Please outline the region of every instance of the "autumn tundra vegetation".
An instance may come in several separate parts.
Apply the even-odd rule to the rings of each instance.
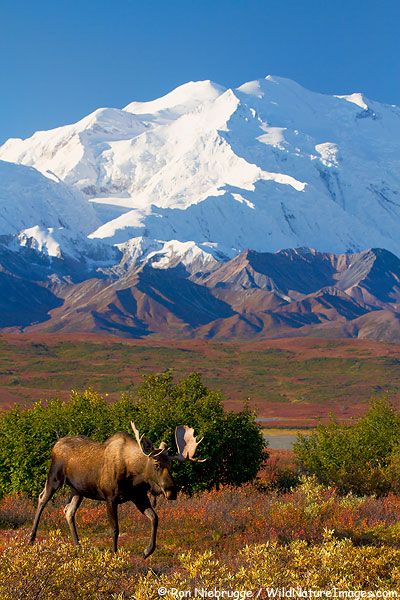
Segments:
[[[392,591],[400,588],[400,416],[386,397],[375,398],[364,416],[348,425],[333,420],[318,427],[312,434],[299,436],[292,453],[269,450],[253,414],[246,405],[240,412],[225,412],[222,393],[208,389],[196,373],[175,381],[170,372],[147,376],[142,384],[112,403],[94,391],[73,392],[68,400],[51,399],[26,409],[15,407],[0,416],[0,598],[85,599],[89,598],[142,599],[159,598],[158,588],[189,590],[196,588],[212,589],[251,590],[297,586],[309,589],[377,590]],[[27,544],[36,509],[36,497],[44,486],[52,459],[51,451],[66,437],[86,436],[99,448],[117,432],[146,461],[155,459],[158,449],[168,463],[168,473],[180,492],[172,503],[161,493],[157,502],[160,524],[157,549],[147,560],[141,555],[149,535],[149,523],[130,501],[119,507],[119,552],[113,555],[110,550],[110,527],[103,504],[85,497],[76,517],[82,543],[72,545],[64,513],[66,498],[62,487],[53,497],[43,513],[35,544]],[[195,454],[205,462],[167,458],[186,454],[182,425],[189,425],[202,440]],[[141,438],[142,431],[154,444]],[[162,485],[153,487],[156,496]]]

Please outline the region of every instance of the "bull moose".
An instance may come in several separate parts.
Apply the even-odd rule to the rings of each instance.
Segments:
[[[130,422],[136,441],[126,433],[117,433],[101,444],[83,436],[65,437],[58,440],[52,450],[50,467],[45,487],[39,496],[37,509],[30,538],[31,544],[35,540],[40,517],[46,505],[58,489],[67,484],[72,490],[67,504],[63,510],[71,532],[74,544],[79,544],[75,521],[75,514],[83,499],[87,498],[106,502],[108,518],[113,531],[113,551],[117,552],[119,530],[118,523],[118,505],[131,500],[141,513],[151,521],[151,535],[149,544],[144,551],[145,559],[155,551],[158,517],[148,498],[149,491],[154,496],[163,494],[168,500],[175,500],[177,496],[177,488],[171,475],[171,468],[174,460],[182,461],[187,460],[196,461],[194,455],[197,447],[201,440],[197,441],[192,427],[178,426],[175,430],[175,439],[179,454],[173,456],[169,455],[167,446],[163,441],[157,449],[145,435],[141,436],[135,424]]]

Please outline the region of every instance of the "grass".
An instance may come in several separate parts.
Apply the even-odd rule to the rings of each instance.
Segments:
[[[400,498],[392,495],[385,498],[338,496],[334,489],[322,486],[307,477],[293,490],[282,494],[270,489],[271,473],[267,468],[256,484],[236,489],[228,487],[188,498],[181,495],[176,502],[161,501],[158,509],[160,525],[157,551],[146,561],[140,556],[149,536],[149,523],[130,505],[120,506],[120,561],[114,562],[108,551],[111,540],[103,504],[86,500],[77,514],[77,527],[84,540],[83,549],[73,550],[62,510],[65,499],[60,497],[45,510],[39,531],[39,542],[32,548],[25,544],[34,513],[34,504],[21,496],[3,499],[0,503],[0,589],[6,598],[20,597],[14,593],[21,581],[32,590],[32,598],[68,597],[60,582],[67,577],[75,598],[85,597],[82,590],[89,589],[88,598],[111,598],[111,593],[129,598],[157,598],[157,588],[161,585],[186,589],[201,585],[225,588],[239,585],[255,590],[261,585],[307,585],[312,590],[334,585],[341,589],[395,589],[400,583]],[[96,595],[103,585],[109,595]]]
[[[240,408],[247,397],[259,416],[279,416],[280,425],[297,427],[315,425],[319,417],[325,417],[332,411],[343,421],[364,411],[371,394],[387,390],[395,401],[400,402],[400,372],[397,346],[365,341],[343,340],[339,343],[328,340],[281,340],[252,343],[218,343],[199,341],[174,342],[123,340],[98,336],[44,335],[39,336],[19,335],[0,335],[0,393],[3,406],[10,406],[13,402],[26,403],[56,395],[66,397],[71,389],[81,389],[89,386],[114,398],[120,393],[137,385],[145,374],[172,368],[178,378],[190,371],[199,371],[208,387],[222,390],[226,396],[228,408]]]
[[[388,545],[400,549],[400,497],[392,494],[384,498],[347,496],[339,496],[333,488],[320,485],[311,477],[305,477],[293,490],[283,493],[276,490],[275,475],[291,465],[291,452],[274,452],[266,468],[255,484],[248,484],[238,488],[224,487],[219,491],[206,492],[189,497],[182,495],[174,502],[159,500],[157,509],[160,518],[159,549],[148,561],[152,568],[162,571],[176,564],[177,553],[192,550],[196,547],[212,551],[221,556],[234,555],[238,549],[247,543],[263,543],[270,540],[285,543],[296,540],[318,543],[322,541],[326,529],[333,530],[338,539],[349,538],[356,544]],[[0,549],[4,550],[12,538],[26,537],[33,520],[36,502],[21,495],[4,497],[0,502]],[[104,550],[110,546],[111,540],[104,503],[85,499],[77,514],[77,526],[81,536],[90,538],[91,543]],[[132,504],[125,504],[120,507],[121,545],[139,558],[149,536],[149,523]],[[65,537],[69,535],[63,512],[66,496],[60,495],[50,502],[43,514],[38,536],[43,540],[52,530],[59,529]]]
[[[274,428],[262,428],[263,435],[268,438],[269,437],[274,437],[284,435],[289,435],[296,436],[299,434],[312,433],[314,430],[310,428],[305,429],[293,428]]]
[[[304,478],[297,487],[298,479],[291,452],[271,450],[268,462],[255,483],[238,488],[226,487],[191,497],[180,496],[176,502],[159,501],[160,528],[156,553],[146,561],[141,557],[149,536],[149,523],[131,504],[120,507],[120,554],[114,558],[109,552],[111,539],[104,504],[85,500],[77,515],[77,527],[84,544],[78,550],[72,547],[63,512],[66,497],[60,496],[48,505],[43,515],[37,543],[29,548],[26,543],[36,503],[22,496],[5,497],[0,502],[0,599],[20,598],[49,600],[110,599],[152,600],[161,586],[193,590],[195,586],[211,589],[249,589],[255,594],[261,587],[298,586],[314,589],[394,590],[400,588],[400,497],[392,494],[384,498],[339,496],[334,488],[324,487],[311,478]],[[137,385],[143,375],[172,367],[178,378],[192,371],[200,371],[207,386],[224,391],[229,408],[240,408],[247,397],[260,416],[277,418],[263,424],[267,437],[300,433],[333,411],[342,421],[363,412],[373,391],[390,390],[395,404],[400,398],[399,346],[372,342],[319,340],[283,340],[255,343],[217,343],[197,341],[173,343],[128,341],[97,337],[1,335],[0,340],[0,392],[4,406],[16,402],[30,404],[34,399],[69,395],[70,389],[90,386],[111,398]]]

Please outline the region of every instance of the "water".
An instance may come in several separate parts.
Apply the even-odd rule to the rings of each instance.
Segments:
[[[269,443],[269,448],[274,449],[279,449],[292,450],[293,445],[297,438],[297,434],[285,434],[271,435],[271,437],[267,433],[264,437]]]

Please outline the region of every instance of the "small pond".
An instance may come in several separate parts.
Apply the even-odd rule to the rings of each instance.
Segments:
[[[293,444],[297,438],[297,434],[292,434],[288,433],[288,434],[283,433],[276,435],[271,435],[267,434],[264,436],[266,440],[268,440],[269,444],[269,448],[275,449],[279,449],[292,450]]]

